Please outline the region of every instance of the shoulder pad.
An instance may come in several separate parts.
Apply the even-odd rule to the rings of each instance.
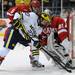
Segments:
[[[16,6],[11,8],[7,11],[7,12],[11,14],[13,14],[17,11],[17,7]]]
[[[34,18],[38,18],[38,15],[36,13],[32,12],[30,12],[30,17]]]

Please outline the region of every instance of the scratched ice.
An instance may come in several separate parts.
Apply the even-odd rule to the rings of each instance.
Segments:
[[[40,59],[39,59],[41,63],[45,65],[45,69],[37,70],[33,71],[35,70],[32,70],[32,68],[30,64],[29,55],[30,54],[29,47],[25,47],[18,43],[13,51],[10,51],[6,58],[0,67],[0,75],[75,75],[75,71],[74,71],[71,73],[69,73],[62,69],[61,71],[58,67],[53,66],[52,62],[51,61],[50,59],[49,63],[46,58],[42,52],[40,50]],[[4,38],[0,37],[0,47],[2,47],[3,43],[2,39]]]

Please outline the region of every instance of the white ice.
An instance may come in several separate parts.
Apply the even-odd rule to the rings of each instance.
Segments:
[[[29,47],[25,47],[18,43],[13,51],[10,51],[6,58],[3,62],[1,66],[0,67],[0,75],[75,75],[75,71],[74,71],[71,73],[69,73],[62,69],[58,69],[60,68],[54,66],[51,61],[52,60],[48,61],[42,52],[40,50],[40,59],[39,59],[41,63],[45,65],[46,66],[45,69],[39,70],[35,70],[37,71],[32,70],[32,68],[30,64],[29,58],[30,50],[29,52]],[[1,36],[0,38],[0,48],[1,48],[3,44],[3,40],[2,42],[3,38]]]

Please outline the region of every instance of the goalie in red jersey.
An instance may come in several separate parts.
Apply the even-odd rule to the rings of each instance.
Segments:
[[[58,16],[52,16],[52,12],[48,9],[47,9],[41,14],[42,22],[41,21],[42,25],[45,25],[43,26],[48,25],[53,31],[54,29],[54,38],[55,38],[57,43],[61,45],[65,48],[65,52],[64,55],[69,58],[69,62],[73,62],[71,60],[70,53],[72,49],[72,44],[70,40],[68,40],[68,34],[69,36],[66,23],[64,19]],[[48,44],[48,41],[47,42]]]

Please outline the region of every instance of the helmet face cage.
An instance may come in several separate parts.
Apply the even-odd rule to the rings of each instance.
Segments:
[[[52,15],[52,11],[46,8],[44,11],[44,13],[50,16]]]

